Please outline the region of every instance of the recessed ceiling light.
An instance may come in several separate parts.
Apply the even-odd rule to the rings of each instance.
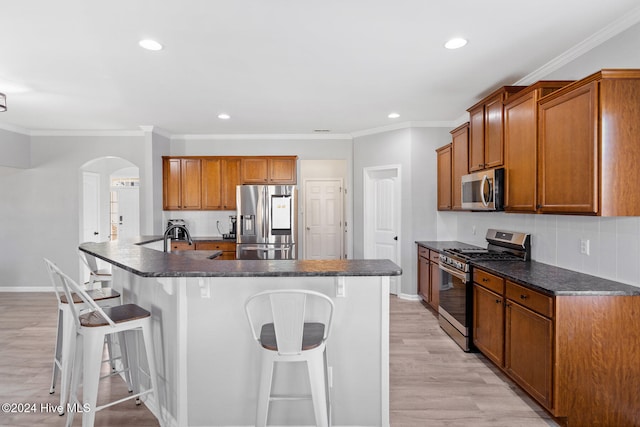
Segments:
[[[219,119],[226,120],[230,119],[231,117],[230,115],[225,113],[222,113],[217,116]]]
[[[399,118],[400,116],[400,114],[396,113],[390,113],[388,116],[388,118],[392,119]]]
[[[446,42],[444,46],[448,49],[457,49],[462,47],[466,45],[467,44],[467,40],[463,38],[453,38]]]
[[[142,48],[153,51],[158,51],[163,49],[163,47],[161,44],[154,40],[148,39],[144,39],[139,42],[139,44]]]

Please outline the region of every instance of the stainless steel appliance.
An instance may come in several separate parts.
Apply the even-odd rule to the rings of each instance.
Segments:
[[[174,227],[169,233],[169,237],[174,240],[187,240],[187,235],[186,228],[187,230],[186,222],[182,219],[169,219],[165,232],[173,226],[181,226],[179,227]]]
[[[234,216],[229,216],[229,233],[227,233],[223,234],[223,239],[231,239],[235,240],[237,237],[236,231],[237,217],[236,215],[232,215]]]
[[[297,231],[297,190],[295,186],[289,185],[238,185],[237,190],[237,232],[236,259],[247,259],[269,260],[278,259],[297,259],[296,237]]]
[[[441,285],[439,291],[439,323],[442,329],[465,351],[471,351],[473,347],[472,340],[472,310],[473,306],[472,275],[472,261],[512,261],[516,260],[525,261],[530,260],[530,234],[490,229],[486,233],[487,248],[454,248],[446,249],[440,253],[439,264],[441,275]]]
[[[476,210],[486,210],[495,211],[504,209],[503,203],[504,183],[504,168],[496,168],[482,171],[462,176],[461,202],[463,209]]]

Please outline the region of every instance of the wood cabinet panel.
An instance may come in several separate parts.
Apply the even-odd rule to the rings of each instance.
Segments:
[[[222,164],[222,159],[218,158],[213,158],[209,159],[202,159],[202,209],[222,209],[222,191],[221,193],[223,179]]]
[[[506,297],[544,316],[549,317],[553,317],[553,297],[547,296],[520,285],[507,281],[506,286]]]
[[[594,214],[598,212],[598,137],[597,127],[598,111],[597,107],[598,97],[598,84],[594,82],[547,102],[540,103],[539,145],[540,149],[540,168],[539,172],[540,210],[547,213],[579,213]]]
[[[200,159],[190,158],[163,158],[163,208],[166,210],[196,210],[201,208],[201,164]]]
[[[504,301],[503,296],[489,290],[475,283],[473,286],[473,341],[475,346],[486,356],[499,366],[503,366],[504,358]]]
[[[505,184],[505,210],[509,212],[536,212],[538,201],[537,187],[538,165],[538,100],[542,97],[571,83],[570,81],[541,81],[514,95],[505,103],[504,114],[504,138],[506,175]]]
[[[452,206],[452,155],[451,144],[438,148],[437,150],[437,210],[451,210]]]
[[[478,171],[484,169],[484,105],[479,105],[476,108],[469,110],[470,116],[470,127],[468,168],[469,172]]]
[[[487,272],[483,270],[475,268],[473,271],[473,282],[483,286],[492,291],[500,295],[504,295],[504,285],[505,281],[503,278]]]
[[[248,157],[242,158],[242,184],[295,184],[297,181],[297,170],[296,165],[297,157],[293,156],[285,156],[281,157]]]
[[[431,261],[429,265],[430,265],[430,275],[429,298],[429,303],[434,310],[438,313],[439,307],[439,292],[441,285],[441,275],[438,263]]]
[[[430,274],[430,264],[428,256],[428,250],[423,248],[418,247],[422,250],[427,252],[426,256],[418,256],[418,294],[422,299],[423,301],[428,302],[429,298]]]
[[[417,288],[418,294],[421,298],[426,303],[437,312],[439,304],[439,291],[441,283],[440,271],[438,265],[439,253],[418,245],[418,281]]]
[[[503,94],[499,94],[486,101],[485,106],[485,124],[484,147],[484,168],[490,168],[500,166],[504,164],[503,149]]]
[[[173,241],[172,239],[170,247],[172,251],[183,250],[195,250],[195,244],[190,245],[188,242],[184,241]]]
[[[516,382],[539,402],[548,409],[553,408],[552,395],[553,373],[552,369],[553,357],[553,321],[508,300],[506,310],[505,353],[505,370]]]
[[[452,177],[452,188],[451,193],[453,210],[462,210],[462,176],[470,173],[468,168],[469,162],[468,158],[469,154],[469,122],[451,131],[452,137],[452,157],[451,161]]]
[[[223,175],[221,196],[222,210],[236,210],[237,206],[236,201],[236,187],[241,184],[241,163],[240,159],[224,159],[222,162],[222,169]]]
[[[219,250],[224,252],[220,256],[215,259],[219,260],[233,260],[237,258],[235,257],[236,251],[236,243],[232,241],[225,242],[217,241],[195,241],[195,250]]]

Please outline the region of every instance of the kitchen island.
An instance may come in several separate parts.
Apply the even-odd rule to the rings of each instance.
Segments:
[[[208,259],[207,253],[195,254],[166,253],[144,246],[160,238],[149,237],[133,242],[86,243],[79,246],[81,250],[112,265],[114,287],[123,294],[124,302],[134,302],[152,312],[154,342],[159,375],[160,401],[151,398],[146,403],[150,410],[167,425],[192,426],[254,425],[259,373],[259,352],[249,330],[243,305],[249,296],[267,289],[310,289],[328,295],[335,302],[334,323],[327,347],[332,383],[332,425],[389,426],[389,307],[389,277],[401,274],[401,269],[390,260],[291,260],[269,261]],[[271,403],[269,423],[279,425],[314,425],[311,401],[285,401]],[[276,367],[273,392],[308,393],[305,366]]]

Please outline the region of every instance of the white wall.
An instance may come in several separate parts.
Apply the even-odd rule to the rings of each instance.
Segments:
[[[30,166],[30,140],[28,136],[23,134],[1,129],[0,130],[0,153],[3,153],[0,157],[0,167],[27,168]]]
[[[42,259],[48,257],[75,278],[79,275],[77,248],[80,240],[79,229],[81,183],[80,168],[92,159],[109,156],[121,157],[136,165],[143,165],[143,142],[141,136],[31,136],[30,141],[30,151],[31,167],[27,169],[2,168],[0,179],[0,199],[2,203],[1,218],[4,225],[0,231],[0,287],[51,287]],[[0,141],[6,136],[0,129]]]

